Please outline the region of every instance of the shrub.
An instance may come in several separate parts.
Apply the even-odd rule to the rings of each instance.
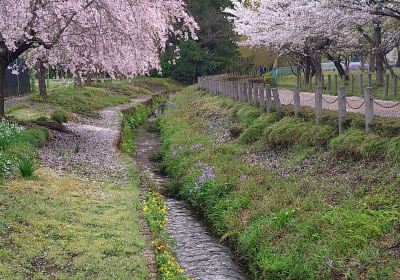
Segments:
[[[68,121],[68,113],[63,110],[57,110],[52,113],[51,118],[53,120],[60,124],[61,124]]]
[[[1,121],[0,122],[0,150],[4,150],[3,151],[13,144],[14,144],[21,134],[23,130],[23,128],[19,126],[10,123],[4,120],[3,120]]]
[[[264,82],[267,84],[271,85],[275,85],[277,84],[273,81],[272,74],[270,71],[268,74],[267,72],[264,76],[263,74]]]
[[[22,134],[24,139],[36,147],[41,147],[49,140],[51,136],[50,132],[47,128],[41,127],[34,127],[23,132]]]
[[[30,178],[34,174],[35,168],[35,160],[31,157],[23,157],[18,160],[18,168],[22,177],[26,178]]]

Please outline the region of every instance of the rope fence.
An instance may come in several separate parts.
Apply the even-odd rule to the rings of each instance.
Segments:
[[[334,101],[330,101],[326,100],[323,96],[322,99],[325,103],[330,104],[334,104],[338,101],[339,97],[335,98],[335,100]]]
[[[359,106],[354,107],[349,103],[347,99],[346,98],[346,103],[350,108],[354,110],[358,110],[362,108],[364,106],[365,102],[364,100]]]
[[[279,89],[268,84],[249,82],[246,80],[230,80],[226,78],[233,75],[231,73],[229,76],[223,75],[203,77],[199,77],[198,84],[201,89],[209,91],[213,96],[227,96],[232,98],[236,101],[245,102],[258,107],[263,111],[270,112],[273,110],[277,112],[279,118],[282,116],[282,105]],[[337,103],[339,133],[343,131],[344,121],[347,114],[347,107],[359,113],[365,114],[365,128],[368,133],[374,118],[374,105],[384,109],[392,109],[400,105],[400,101],[390,105],[385,105],[372,98],[372,87],[368,86],[363,90],[364,96],[361,104],[357,105],[352,104],[346,96],[346,91],[344,86],[339,87],[337,97],[333,100],[328,100],[324,94],[323,79],[321,79],[321,84],[316,89],[315,95],[306,99],[307,96],[301,96],[299,87],[292,91],[293,95],[290,102],[285,101],[283,105],[293,105],[294,115],[300,118],[301,106],[310,106],[314,108],[316,122],[320,123],[322,119],[323,109],[323,103],[332,105]],[[285,96],[284,100],[288,100],[287,91],[285,91]],[[313,100],[315,104],[310,104]]]
[[[400,106],[400,102],[398,102],[395,104],[388,106],[383,105],[379,103],[375,100],[373,100],[374,103],[380,107],[386,109],[391,109],[398,106],[399,104]]]

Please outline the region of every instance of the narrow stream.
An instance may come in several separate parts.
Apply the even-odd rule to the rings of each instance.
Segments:
[[[169,209],[169,220],[167,226],[168,232],[175,242],[174,251],[181,265],[189,276],[199,280],[205,280],[246,279],[240,266],[235,262],[234,257],[229,247],[222,244],[215,238],[210,235],[205,227],[202,223],[192,212],[189,206],[184,202],[169,198],[167,202]],[[137,162],[145,169],[153,173],[161,186],[166,184],[169,178],[158,173],[154,162],[150,160],[151,156],[160,150],[160,143],[159,134],[155,132],[149,132],[144,127],[138,128],[135,142],[137,147]]]

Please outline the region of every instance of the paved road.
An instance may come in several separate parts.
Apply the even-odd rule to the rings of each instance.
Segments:
[[[400,102],[391,101],[375,100],[379,104],[374,103],[374,113],[376,116],[389,117],[400,118]],[[347,105],[347,111],[351,112],[364,114],[365,107],[361,106],[361,108],[357,109],[353,109],[349,107],[357,108],[363,103],[364,99],[356,96],[352,96],[347,98],[347,102],[351,106]],[[338,103],[334,101],[338,98],[335,96],[327,95],[323,95],[323,109],[336,110],[338,109]],[[301,104],[302,106],[315,108],[314,107],[315,102],[314,97],[314,93],[303,92],[300,94]],[[279,89],[279,95],[281,99],[282,104],[286,105],[293,104],[293,91],[285,89]],[[392,108],[383,108],[378,105],[383,105],[385,107],[391,107],[398,104],[398,105]],[[333,102],[333,104],[329,104]]]

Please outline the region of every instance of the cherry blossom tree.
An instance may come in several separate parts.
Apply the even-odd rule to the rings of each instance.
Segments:
[[[3,88],[5,71],[20,55],[26,55],[31,66],[41,61],[48,65],[57,65],[69,70],[74,73],[86,73],[100,71],[106,72],[112,75],[116,74],[130,76],[147,73],[151,69],[155,68],[159,69],[159,51],[164,49],[169,35],[173,34],[179,37],[187,38],[194,35],[197,26],[193,19],[186,13],[184,4],[182,0],[71,0],[67,1],[49,0],[0,0],[0,114],[4,115],[4,95]]]
[[[237,32],[247,38],[242,44],[253,46],[266,46],[270,48],[281,55],[285,55],[295,60],[298,65],[303,65],[307,74],[309,73],[310,65],[318,78],[322,74],[321,61],[321,57],[325,56],[332,60],[338,68],[339,73],[343,76],[346,74],[341,64],[342,58],[359,48],[359,34],[352,29],[342,21],[337,20],[342,14],[340,10],[326,6],[326,2],[322,1],[316,1],[298,0],[294,1],[288,0],[248,1],[244,2],[233,0],[234,8],[227,10],[233,17]]]
[[[318,77],[321,73],[320,64],[321,57],[325,57],[333,61],[340,75],[346,77],[346,73],[342,66],[343,59],[349,57],[355,53],[365,53],[368,49],[376,61],[378,85],[383,83],[385,55],[398,44],[399,31],[398,24],[386,16],[382,16],[377,13],[378,8],[391,7],[386,3],[399,1],[377,1],[376,5],[371,5],[375,1],[353,0],[253,0],[243,1],[233,0],[234,9],[226,9],[232,16],[237,32],[246,37],[244,44],[252,46],[266,46],[281,54],[296,60],[298,65],[302,65],[307,75],[311,64]]]
[[[346,8],[350,9],[367,14],[375,15],[378,16],[382,16],[397,19],[395,20],[400,20],[400,1],[396,0],[335,0],[331,2],[333,2],[340,5],[342,8]]]

